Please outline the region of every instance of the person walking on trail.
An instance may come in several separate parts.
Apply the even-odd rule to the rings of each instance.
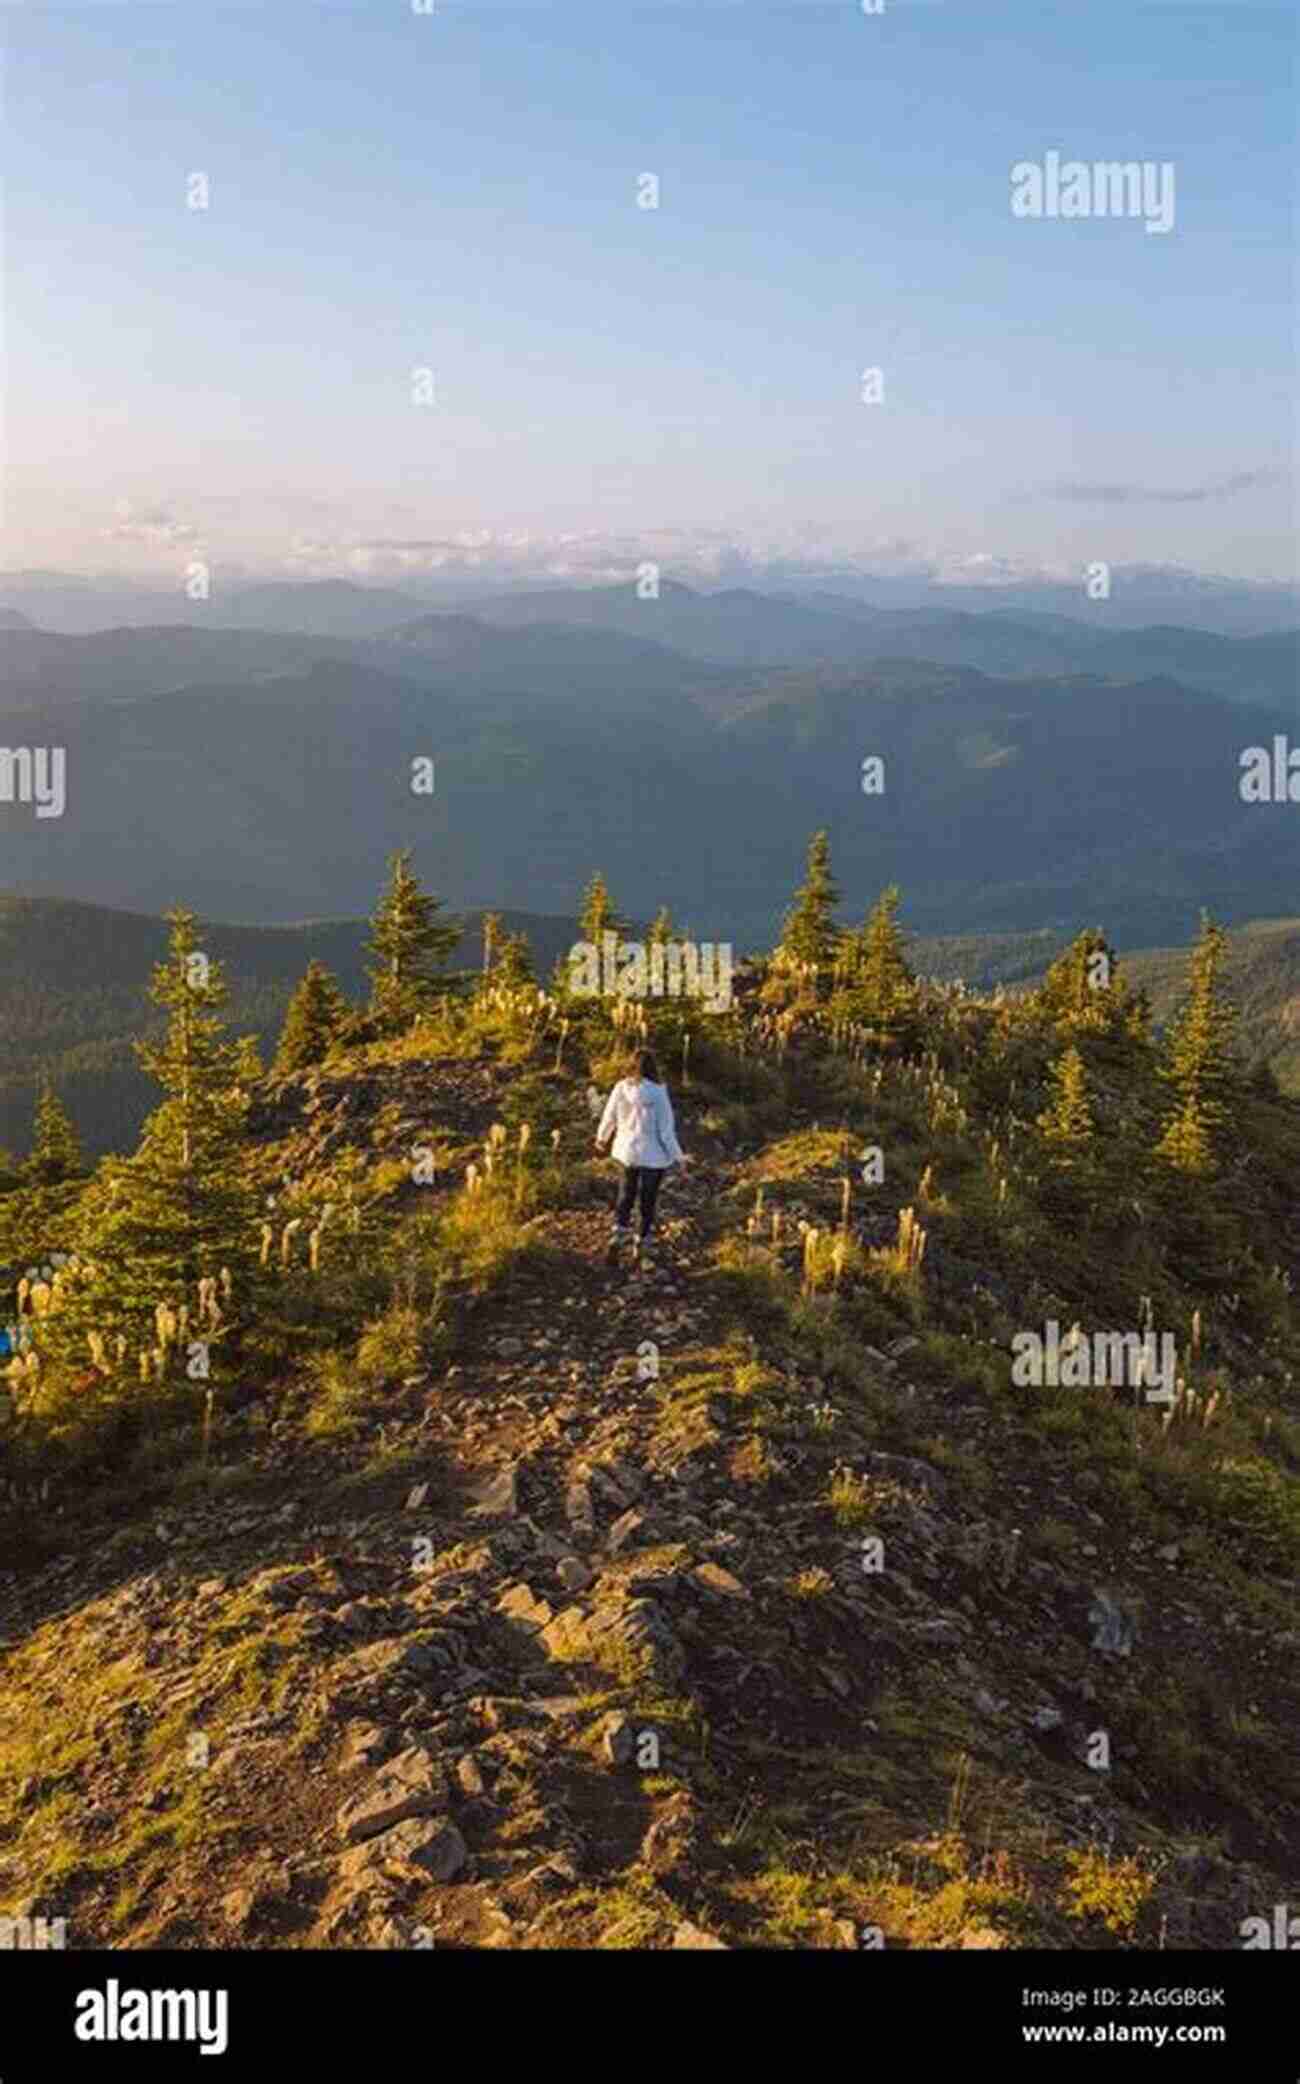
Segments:
[[[688,1162],[678,1143],[670,1098],[652,1052],[642,1051],[634,1058],[627,1075],[616,1083],[609,1094],[596,1133],[596,1147],[603,1155],[612,1142],[612,1155],[623,1171],[607,1257],[614,1262],[620,1247],[629,1237],[634,1207],[639,1203],[639,1231],[632,1243],[640,1264],[649,1265],[646,1249],[653,1228],[659,1191],[665,1171],[674,1165],[686,1166]]]

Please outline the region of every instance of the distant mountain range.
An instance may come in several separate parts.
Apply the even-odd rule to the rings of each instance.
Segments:
[[[903,658],[964,666],[999,676],[1061,676],[1083,671],[1119,682],[1166,674],[1198,689],[1245,701],[1282,702],[1295,697],[1300,673],[1300,633],[1293,628],[1239,639],[1174,626],[1116,630],[1104,622],[1062,615],[960,607],[883,608],[822,591],[795,598],[734,589],[705,594],[668,582],[655,599],[643,600],[628,586],[566,592],[534,592],[481,603],[474,610],[480,621],[516,629],[545,622],[582,626],[660,642],[701,661],[719,666],[778,667],[848,664]]]
[[[57,900],[0,898],[0,1064],[0,1146],[22,1153],[28,1147],[37,1077],[48,1072],[68,1104],[90,1151],[130,1147],[159,1092],[136,1064],[130,1041],[158,1026],[146,996],[152,966],[165,952],[168,928],[159,918]],[[264,929],[213,924],[204,930],[204,947],[224,964],[231,994],[228,1016],[234,1032],[257,1034],[267,1061],[275,1048],[290,994],[312,958],[325,962],[354,1003],[364,1000],[367,922],[356,919]],[[1242,1042],[1249,1056],[1270,1061],[1283,1087],[1300,1094],[1300,919],[1253,922],[1230,935],[1228,985],[1240,1008]],[[963,980],[976,988],[1033,982],[1065,944],[1065,934],[1035,933],[913,938],[909,956],[920,975]],[[1185,947],[1121,953],[1131,978],[1150,992],[1157,1021],[1168,1020],[1185,987],[1189,949]],[[527,933],[542,978],[575,940],[573,918],[505,912],[506,930]],[[453,967],[477,968],[481,961],[481,914],[466,916]]]
[[[465,611],[415,613],[405,592],[332,583],[253,586],[178,620],[76,633],[33,627],[15,602],[0,627],[0,748],[62,748],[67,764],[63,815],[39,818],[32,802],[0,800],[0,888],[155,913],[180,900],[208,916],[268,925],[368,911],[394,846],[410,846],[424,881],[456,910],[526,901],[540,913],[565,916],[598,866],[626,911],[645,917],[667,901],[683,928],[742,947],[768,942],[800,874],[809,832],[827,826],[848,912],[859,917],[886,883],[901,884],[913,928],[931,934],[1067,933],[1097,921],[1131,945],[1179,943],[1207,905],[1228,923],[1263,916],[1300,885],[1300,820],[1295,803],[1242,804],[1240,754],[1280,736],[1300,746],[1297,630],[1237,636],[1175,626],[1123,629],[1053,613],[882,606],[822,589],[797,598],[734,588],[703,592],[666,580],[653,601],[626,585],[496,595]],[[433,794],[412,792],[416,761],[433,762]],[[883,791],[864,793],[864,761],[883,762]]]
[[[369,639],[267,629],[227,629],[192,626],[122,627],[79,636],[29,629],[0,629],[0,704],[29,708],[46,702],[115,701],[225,683],[248,685],[306,672],[319,665],[366,668],[437,684],[466,672],[484,692],[525,690],[543,694],[563,688],[624,699],[628,686],[660,690],[686,676],[704,686],[710,676],[660,642],[577,627],[542,625],[503,630],[466,615],[420,617]]]
[[[30,803],[0,803],[0,887],[158,912],[179,899],[212,916],[266,923],[354,914],[371,904],[392,847],[410,845],[424,879],[454,907],[518,903],[563,914],[599,865],[627,909],[646,915],[664,901],[698,932],[740,944],[768,937],[798,878],[809,831],[828,826],[848,906],[862,911],[885,882],[901,882],[920,930],[961,932],[1073,927],[1099,918],[1132,943],[1178,940],[1203,903],[1229,920],[1259,916],[1300,883],[1300,819],[1293,804],[1243,805],[1238,794],[1242,750],[1300,730],[1296,703],[1245,704],[1160,673],[1118,683],[1090,674],[1013,678],[914,659],[793,669],[710,666],[620,632],[419,621],[364,647],[263,633],[114,632],[82,639],[0,632],[0,649],[21,665],[0,697],[0,746],[65,748],[68,793],[64,815],[41,820]],[[434,760],[435,794],[412,794],[412,761]],[[863,759],[884,760],[884,794],[862,793]]]
[[[1005,607],[951,587],[962,605],[890,607],[819,589],[797,597],[733,588],[705,593],[666,579],[653,599],[626,585],[516,592],[481,598],[469,609],[414,615],[415,600],[406,593],[339,582],[253,586],[201,603],[139,595],[115,625],[80,629],[40,622],[16,607],[0,609],[0,686],[17,693],[147,693],[206,679],[251,678],[350,657],[381,666],[419,653],[426,663],[489,662],[522,675],[584,661],[617,675],[634,655],[621,648],[601,654],[599,638],[637,646],[642,667],[666,650],[700,665],[747,672],[909,659],[967,667],[1000,677],[1056,677],[1084,672],[1121,683],[1160,674],[1228,699],[1289,706],[1300,691],[1300,631],[1295,626],[1236,636],[1168,622],[1129,629],[1075,605],[1074,615]],[[109,599],[93,593],[76,595],[105,618]]]
[[[680,535],[639,548],[629,544],[487,545],[471,553],[446,544],[437,569],[409,570],[388,584],[323,577],[255,581],[216,565],[208,602],[189,601],[181,565],[174,580],[81,576],[37,569],[0,573],[0,603],[53,630],[79,634],[117,624],[171,624],[203,620],[215,626],[301,630],[340,636],[374,634],[427,610],[477,612],[512,597],[559,601],[579,591],[600,591],[607,573],[656,559],[668,585],[685,580],[703,598],[741,589],[760,598],[784,597],[845,608],[1061,616],[1099,630],[1161,625],[1239,635],[1271,632],[1300,622],[1300,587],[1279,582],[1249,582],[1167,566],[1114,565],[1106,600],[1088,598],[1082,573],[1069,580],[988,558],[891,573],[863,569],[848,560],[729,556],[716,544],[703,551]],[[718,576],[699,580],[702,554],[709,567],[731,575],[725,586]]]

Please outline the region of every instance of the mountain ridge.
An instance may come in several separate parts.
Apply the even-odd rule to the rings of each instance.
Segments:
[[[152,965],[166,950],[166,923],[161,917],[57,900],[0,897],[0,973],[23,981],[21,993],[11,992],[0,1026],[5,1068],[0,1074],[0,1146],[22,1157],[28,1149],[37,1080],[47,1074],[69,1107],[87,1148],[96,1155],[131,1143],[148,1111],[151,1088],[132,1051]],[[369,922],[360,918],[261,928],[216,922],[204,930],[213,953],[226,964],[232,982],[231,1024],[257,1036],[266,1059],[274,1050],[291,993],[311,959],[324,961],[350,999],[363,997]],[[1263,920],[1229,932],[1228,987],[1242,1003],[1243,1037],[1251,1061],[1270,1063],[1284,1091],[1300,1094],[1300,920]],[[974,990],[1032,987],[1068,942],[1069,934],[1040,929],[1011,935],[908,936],[917,971],[939,980],[961,980]],[[1124,962],[1136,985],[1149,991],[1158,1024],[1167,1023],[1187,982],[1190,943],[1179,948],[1125,949]],[[527,935],[539,976],[545,977],[578,937],[576,918],[506,910],[502,930]],[[461,913],[462,936],[451,958],[451,968],[474,971],[481,961],[482,912]]]
[[[1156,1062],[1136,1032],[1081,1032],[1104,1193],[1049,1180],[1031,1124],[1063,1041],[1051,1012],[926,993],[908,1053],[772,1027],[762,994],[685,1056],[677,1011],[652,1008],[694,1170],[665,1187],[657,1268],[614,1273],[605,1264],[610,1182],[591,1156],[590,1083],[604,1090],[627,1046],[607,1008],[588,1001],[561,1025],[489,992],[255,1090],[235,1159],[266,1225],[255,1334],[204,1397],[186,1383],[86,1383],[58,1405],[28,1391],[0,1511],[5,1683],[0,1692],[0,1895],[67,1924],[74,1946],[738,1948],[1221,1951],[1285,1898],[1300,1849],[1295,1603],[1300,1587],[1300,1421],[1295,1390],[1300,1106],[1240,1089],[1218,1178],[1161,1184],[1151,1151],[1164,1106]],[[1147,1304],[1186,1371],[1166,1417],[1121,1388],[1016,1381],[1009,1359],[1026,1329],[1140,1325]],[[0,1200],[18,1267],[77,1227],[76,1185]],[[344,1179],[359,1200],[355,1229],[317,1221]],[[884,1151],[883,1176],[862,1178],[863,1141]],[[412,1146],[437,1156],[416,1182]]]

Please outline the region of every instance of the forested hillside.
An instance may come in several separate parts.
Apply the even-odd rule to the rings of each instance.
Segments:
[[[152,966],[167,945],[165,919],[58,900],[0,897],[0,1111],[0,1148],[24,1154],[30,1139],[35,1092],[42,1076],[50,1078],[67,1104],[88,1150],[95,1154],[132,1145],[152,1101],[153,1088],[136,1061],[132,1038],[155,1031],[160,1020],[143,999]],[[363,990],[367,923],[339,919],[277,929],[214,924],[205,931],[213,954],[227,967],[231,982],[229,1017],[237,1032],[251,1034],[266,1051],[279,1033],[293,988],[309,961],[323,961],[349,996]],[[508,911],[500,915],[506,932],[525,932],[545,969],[572,943],[572,922]],[[482,912],[464,915],[453,962],[472,969],[482,963]]]
[[[11,985],[0,997],[0,1147],[21,1157],[29,1148],[37,1083],[48,1076],[68,1107],[87,1150],[96,1155],[131,1146],[151,1104],[152,1087],[137,1062],[131,1039],[150,1025],[142,1013],[142,993],[167,936],[164,920],[48,899],[0,898],[0,962]],[[229,1018],[235,1030],[255,1036],[265,1055],[275,1042],[294,985],[311,959],[323,961],[351,998],[363,989],[367,925],[363,919],[268,929],[213,925],[207,935],[230,980]],[[1300,1091],[1297,997],[1300,993],[1300,927],[1289,921],[1260,921],[1229,933],[1225,975],[1241,1010],[1240,1041],[1247,1062],[1267,1061],[1286,1091]],[[984,988],[1033,984],[1070,937],[1057,931],[985,935],[911,936],[912,959],[921,974]],[[1165,1023],[1184,984],[1189,949],[1135,950],[1126,957],[1131,976],[1150,992],[1157,1026]],[[574,919],[506,911],[504,930],[526,934],[539,974],[546,975],[574,939]],[[464,914],[453,967],[472,970],[482,963],[482,912]]]

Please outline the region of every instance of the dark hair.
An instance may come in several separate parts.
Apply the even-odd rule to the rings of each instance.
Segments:
[[[649,1049],[633,1053],[629,1067],[629,1075],[642,1078],[655,1083],[662,1083],[656,1058]]]

